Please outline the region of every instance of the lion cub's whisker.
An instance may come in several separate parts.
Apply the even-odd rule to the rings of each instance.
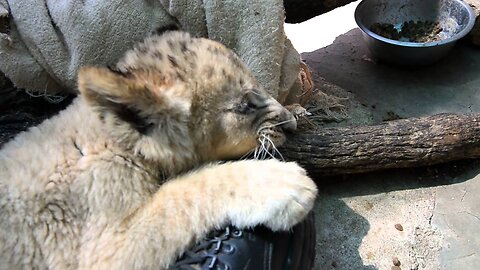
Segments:
[[[284,121],[278,123],[264,126],[260,128],[257,132],[258,135],[262,135],[260,134],[263,130],[279,126],[280,125],[294,121],[296,121],[295,119],[292,119]]]
[[[262,142],[261,147],[262,145],[262,152],[263,150],[261,158],[263,160],[267,158],[267,154],[268,155],[272,156],[271,155],[269,151],[268,144],[267,146],[268,141],[266,141],[265,137],[267,136],[263,135],[262,138]]]
[[[262,159],[267,159],[267,156],[271,156],[269,157],[275,159],[275,156],[272,155],[272,153],[270,153],[270,143],[267,139],[267,136],[263,135],[262,137],[263,145],[264,152],[263,153]]]
[[[279,160],[276,157],[277,154],[280,158],[280,159],[284,161],[284,159],[280,152],[273,142],[269,137],[264,134],[260,134],[260,137],[258,138],[259,144],[253,151],[254,151],[254,159],[259,159],[261,160],[269,158],[275,159]]]
[[[274,155],[269,151],[270,147],[270,143],[264,138],[264,150],[265,148],[264,154],[262,158],[263,159],[267,159],[269,157],[273,159],[275,159]]]
[[[259,143],[257,147],[254,150],[254,159],[259,160],[260,158],[261,153],[262,155],[263,145],[263,139],[264,138],[260,137],[257,139]]]
[[[255,151],[254,158],[258,160],[259,159],[263,149],[263,143],[262,138],[258,138],[259,144],[255,149]]]
[[[279,158],[280,156],[281,161],[285,161],[284,157],[283,156],[276,146],[275,145],[273,141],[267,136],[264,135],[264,138],[271,144],[271,148],[273,153],[272,153],[275,157],[275,154],[278,154]]]
[[[260,138],[258,138],[259,144],[256,148],[255,146],[253,157],[254,159],[258,160],[259,153],[261,150],[261,146],[260,148],[261,143],[262,143]]]
[[[244,154],[241,158],[240,156],[240,160],[244,160],[249,159],[247,158],[253,154],[255,157],[255,152],[257,151],[257,147],[253,149]]]

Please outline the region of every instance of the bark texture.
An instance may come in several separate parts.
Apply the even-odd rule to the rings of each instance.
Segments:
[[[286,144],[280,150],[287,160],[295,160],[304,166],[311,175],[316,177],[329,175],[359,173],[390,168],[414,167],[437,164],[460,159],[475,158],[480,156],[480,112],[471,114],[442,114],[421,118],[412,118],[386,122],[380,125],[343,128],[330,128],[303,130],[290,136]]]

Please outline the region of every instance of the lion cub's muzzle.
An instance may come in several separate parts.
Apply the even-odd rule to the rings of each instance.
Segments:
[[[265,135],[272,139],[277,143],[283,143],[285,138],[284,133],[288,132],[292,132],[296,130],[297,126],[297,122],[295,117],[285,108],[280,104],[274,100],[275,103],[270,105],[269,112],[265,115],[261,125],[258,130],[258,135]]]
[[[297,122],[295,118],[292,113],[291,113],[286,109],[282,106],[282,109],[279,115],[279,121],[277,122],[281,123],[279,126],[283,132],[292,132],[296,130],[297,126]]]
[[[260,97],[264,98],[262,101],[263,108],[258,111],[257,119],[257,132],[258,138],[260,142],[264,139],[269,140],[273,144],[278,146],[284,143],[286,139],[286,133],[295,131],[297,127],[297,123],[296,119],[293,114],[284,107],[276,100],[272,97],[266,96],[256,96],[257,98]]]

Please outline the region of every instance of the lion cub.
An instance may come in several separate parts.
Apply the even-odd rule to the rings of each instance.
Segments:
[[[284,131],[296,129],[296,122],[290,113],[266,93],[235,54],[222,45],[210,40],[192,37],[187,33],[171,31],[159,36],[149,37],[126,54],[114,70],[97,67],[86,67],[79,72],[78,83],[81,95],[63,112],[22,134],[4,146],[0,153],[0,269],[164,269],[191,244],[213,229],[232,224],[241,228],[263,224],[274,230],[287,230],[303,219],[312,208],[317,191],[314,183],[298,165],[274,160],[246,160],[219,164],[214,161],[238,158],[256,147],[260,136],[268,137],[276,145],[285,141]]]

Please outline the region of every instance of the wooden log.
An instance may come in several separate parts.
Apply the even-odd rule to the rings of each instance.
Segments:
[[[296,161],[305,167],[312,177],[332,175],[359,173],[383,169],[425,166],[456,160],[480,157],[480,112],[471,114],[441,114],[428,117],[403,119],[383,123],[378,125],[343,128],[304,129],[289,136],[286,144],[279,149],[285,159]]]

